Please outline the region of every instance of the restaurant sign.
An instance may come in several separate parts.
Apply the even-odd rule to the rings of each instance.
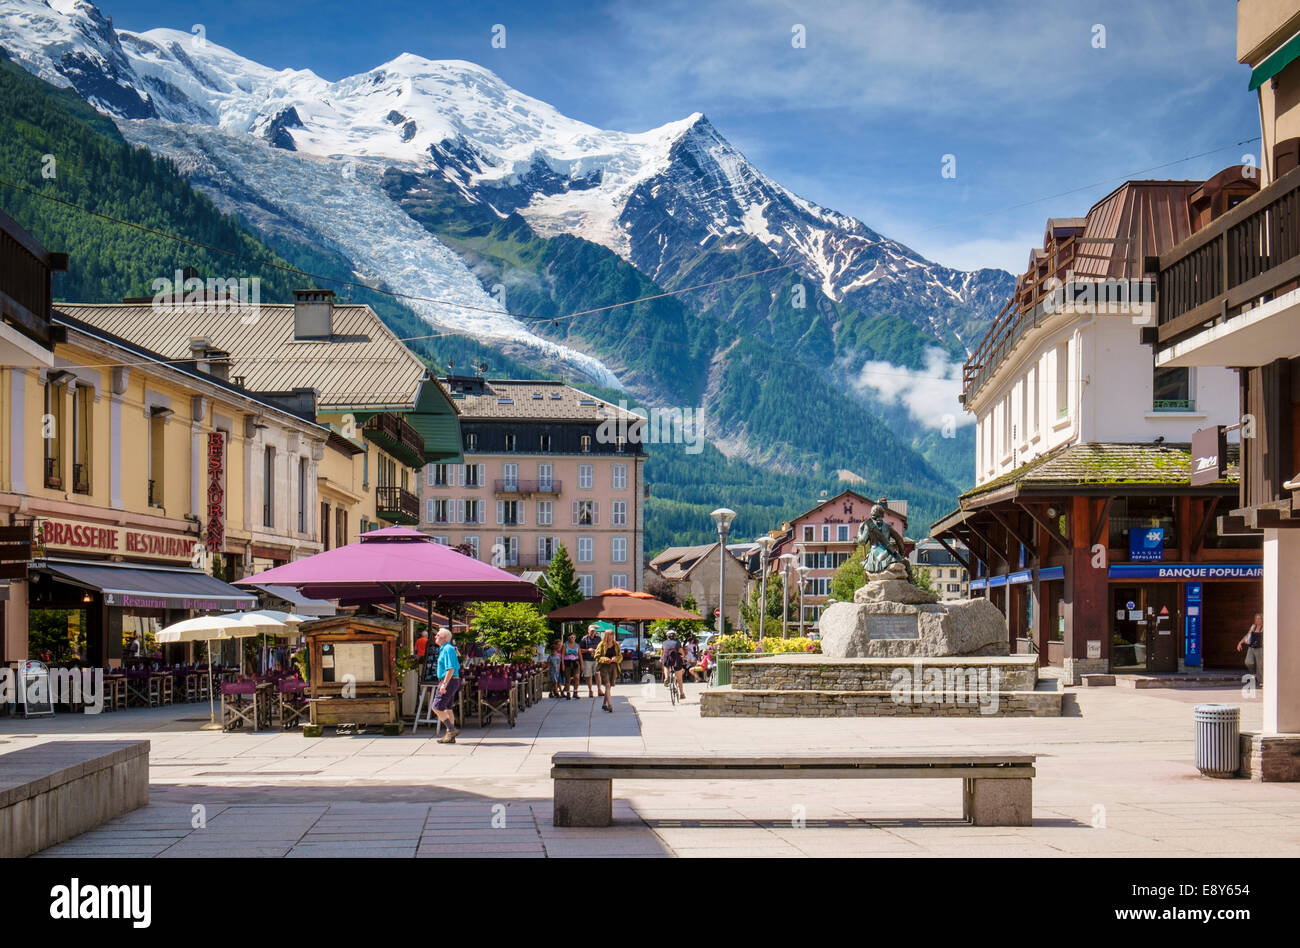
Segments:
[[[208,456],[207,525],[204,534],[205,545],[210,552],[219,553],[224,550],[224,471],[225,437],[223,432],[215,431],[208,434]]]
[[[153,531],[99,523],[51,518],[42,518],[37,529],[36,544],[47,552],[54,551],[119,555],[124,557],[191,562],[199,539],[192,535]]]

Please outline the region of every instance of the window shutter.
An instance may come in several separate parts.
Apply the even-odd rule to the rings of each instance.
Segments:
[[[466,479],[465,476],[465,464],[456,465],[458,473],[458,482],[461,487],[465,486]]]
[[[521,526],[525,525],[525,513],[526,501],[520,500],[517,505],[517,523]]]
[[[578,523],[579,513],[579,502],[575,500],[572,502],[571,511],[571,523],[576,525]]]
[[[498,525],[504,524],[504,501],[498,500],[496,503],[496,521]]]
[[[455,501],[454,522],[461,523],[465,522],[465,499],[458,499]]]
[[[426,501],[426,514],[425,518],[426,522],[433,522],[434,518],[434,508],[435,502],[433,498],[428,498]]]
[[[592,508],[592,521],[593,525],[599,525],[599,501],[593,501]]]

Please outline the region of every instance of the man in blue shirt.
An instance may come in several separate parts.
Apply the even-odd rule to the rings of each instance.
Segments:
[[[452,636],[449,630],[441,627],[434,638],[438,648],[437,676],[440,680],[433,705],[434,714],[447,729],[446,734],[438,739],[439,743],[453,744],[459,731],[455,726],[454,701],[461,685],[459,656],[451,640]]]

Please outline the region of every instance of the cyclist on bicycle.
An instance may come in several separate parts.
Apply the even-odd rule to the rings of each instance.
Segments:
[[[661,658],[664,671],[664,682],[668,683],[670,674],[675,678],[679,696],[684,695],[683,680],[685,665],[684,655],[675,631],[670,629],[661,650]]]

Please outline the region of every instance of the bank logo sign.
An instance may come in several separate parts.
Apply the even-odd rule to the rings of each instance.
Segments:
[[[1164,532],[1163,528],[1147,528],[1130,528],[1129,533],[1130,560],[1134,562],[1160,562],[1163,558],[1163,552]]]

